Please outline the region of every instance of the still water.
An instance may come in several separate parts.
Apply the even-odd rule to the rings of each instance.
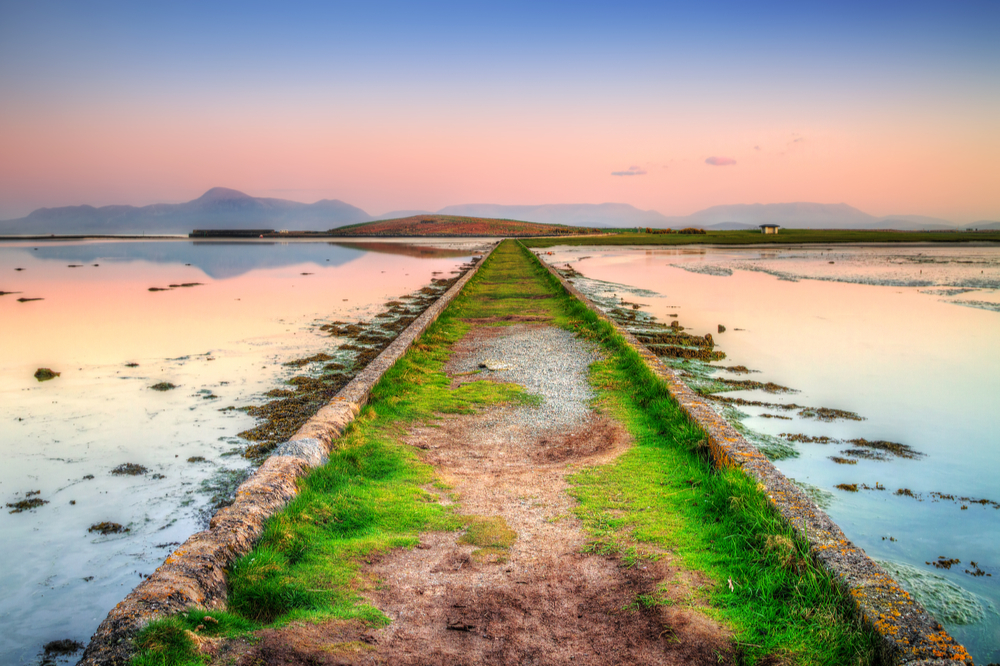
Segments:
[[[0,309],[0,504],[0,533],[4,547],[0,552],[0,664],[38,664],[45,643],[66,638],[86,643],[104,615],[186,538],[206,526],[212,506],[249,473],[250,463],[239,454],[246,443],[235,435],[256,423],[243,412],[223,408],[264,402],[260,395],[302,371],[282,364],[323,350],[334,355],[337,342],[316,328],[332,320],[358,321],[375,315],[385,301],[406,294],[454,270],[482,250],[483,242],[464,240],[434,244],[416,240],[382,243],[177,241],[0,242]],[[128,532],[101,535],[88,529],[104,521],[119,524]],[[134,476],[111,473],[127,462],[145,467],[147,473]],[[61,373],[54,380],[40,381],[33,376],[40,367]],[[44,504],[16,513],[16,502],[42,500]],[[160,392],[150,388],[165,381],[177,388]],[[58,657],[58,662],[76,662],[81,652]]]
[[[779,395],[760,390],[725,391],[721,396],[769,403],[831,408],[855,413],[860,418],[825,421],[801,416],[797,410],[719,402],[717,408],[766,451],[784,473],[804,486],[855,542],[894,573],[970,651],[978,664],[1000,662],[1000,405],[1000,247],[926,246],[737,248],[561,247],[542,257],[559,268],[568,263],[584,276],[574,280],[580,289],[607,305],[625,299],[666,323],[676,320],[693,334],[711,334],[727,358],[710,366],[696,362],[671,364],[688,372],[694,385],[709,386],[717,378],[775,382],[796,391]],[[904,444],[918,453],[913,459],[844,442],[858,439]],[[755,372],[737,375],[721,369],[741,365]],[[837,487],[855,484],[856,492]]]

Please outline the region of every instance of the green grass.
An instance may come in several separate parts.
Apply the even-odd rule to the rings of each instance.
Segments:
[[[188,612],[153,622],[144,628],[137,637],[137,644],[143,649],[133,657],[132,664],[139,665],[189,664],[199,665],[206,663],[206,657],[198,652],[195,637],[196,633],[205,637],[233,637],[247,634],[257,629],[258,625],[232,613],[218,611],[190,610]]]
[[[711,583],[697,594],[710,602],[705,610],[733,629],[739,662],[862,663],[875,660],[872,637],[858,626],[845,595],[809,559],[806,544],[798,542],[748,478],[737,472],[714,473],[699,447],[705,435],[677,407],[662,384],[611,326],[570,296],[527,249],[507,241],[498,248],[437,321],[375,387],[367,407],[345,433],[328,463],[300,481],[300,494],[268,522],[255,550],[235,563],[230,572],[229,614],[225,632],[238,633],[298,620],[359,619],[375,627],[389,622],[380,611],[365,603],[359,592],[372,584],[358,575],[374,555],[399,547],[414,547],[421,531],[469,529],[464,540],[482,547],[482,559],[503,560],[516,535],[498,521],[460,515],[456,507],[442,506],[428,489],[448,489],[400,438],[412,425],[433,420],[438,413],[470,413],[486,405],[534,400],[517,386],[475,381],[453,390],[442,368],[453,346],[469,329],[464,319],[498,318],[509,314],[545,318],[601,345],[607,357],[592,367],[592,382],[599,395],[597,407],[619,419],[633,435],[635,446],[609,465],[580,470],[571,476],[572,493],[580,504],[576,511],[590,535],[588,550],[618,556],[626,567],[669,553],[684,568],[702,572]],[[191,618],[175,617],[152,624],[139,639],[138,664],[198,663]],[[636,599],[637,606],[695,603],[669,600],[659,592]]]
[[[554,290],[564,293],[560,302],[579,334],[599,342],[608,356],[592,366],[591,382],[599,396],[595,407],[609,413],[627,426],[635,445],[613,463],[581,471],[571,477],[572,494],[580,503],[576,510],[591,536],[590,551],[619,555],[627,566],[668,552],[685,567],[705,574],[713,582],[705,591],[713,615],[733,628],[739,662],[750,664],[775,661],[814,664],[869,664],[877,660],[875,637],[858,623],[851,601],[836,585],[831,575],[811,561],[805,541],[798,539],[747,475],[735,470],[713,471],[703,447],[705,432],[687,417],[634,349],[608,324],[563,290],[556,278],[548,275]],[[538,260],[525,250],[525,256],[534,263]]]
[[[765,235],[755,231],[708,231],[705,235],[635,233],[630,231],[597,236],[532,238],[521,240],[526,247],[543,248],[559,245],[675,245],[700,244],[793,244],[814,243],[818,244],[867,243],[907,243],[924,242],[947,243],[982,242],[1000,242],[1000,231],[970,232],[905,232],[862,230],[814,230],[782,229],[778,234]]]

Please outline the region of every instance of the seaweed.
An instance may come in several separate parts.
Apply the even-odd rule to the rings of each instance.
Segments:
[[[831,422],[840,419],[859,421],[865,420],[865,418],[853,412],[835,409],[825,408],[803,408],[797,415],[804,418],[812,418],[820,421]]]
[[[105,521],[92,525],[88,530],[88,532],[96,532],[102,535],[115,534],[129,532],[130,528],[122,526],[121,524]]]
[[[839,440],[825,436],[811,436],[799,433],[781,433],[779,435],[793,442],[826,444],[839,443]]]
[[[841,455],[849,457],[860,458],[871,460],[884,461],[889,459],[889,457],[886,453],[879,451],[874,451],[866,449],[847,449],[840,452]]]
[[[158,391],[169,391],[178,387],[172,383],[168,382],[160,382],[152,386],[149,388]]]
[[[856,465],[858,461],[854,459],[843,458],[838,456],[832,456],[828,458],[838,464],[845,465]]]
[[[116,475],[123,475],[134,476],[146,474],[149,470],[147,468],[141,465],[132,463],[124,463],[112,469],[111,474]]]
[[[844,442],[868,449],[872,449],[889,453],[901,458],[912,459],[916,459],[923,456],[923,454],[914,450],[908,446],[898,443],[882,440],[870,441],[860,438],[845,440]]]
[[[718,378],[716,381],[724,385],[731,390],[762,390],[768,393],[776,394],[779,393],[798,393],[796,390],[771,382],[762,383],[762,382],[750,380],[735,380],[722,378]]]
[[[298,368],[301,368],[311,363],[327,361],[334,359],[334,357],[324,353],[319,353],[311,356],[287,362],[282,365]]]
[[[986,617],[987,609],[979,597],[961,587],[940,575],[900,563],[879,560],[880,564],[941,622],[957,625],[969,625],[981,622]]]
[[[40,382],[51,380],[61,375],[61,372],[57,372],[52,370],[48,368],[38,368],[34,374],[34,377]]]
[[[49,503],[50,502],[40,498],[34,497],[12,503],[6,503],[6,507],[14,508],[8,513],[13,514],[37,508]]]
[[[343,354],[335,356],[323,352],[286,363],[290,367],[301,368],[313,363],[328,361],[319,377],[300,375],[286,381],[293,388],[274,388],[264,395],[273,400],[261,405],[246,406],[245,412],[263,422],[238,434],[242,438],[251,442],[244,452],[244,457],[254,460],[262,459],[278,445],[292,437],[296,431],[378,355],[434,301],[457,281],[456,277],[447,279],[433,279],[431,284],[412,294],[387,302],[385,310],[375,315],[370,322],[362,321],[354,323],[335,321],[320,325],[318,329],[334,337],[347,338],[336,349]],[[471,263],[463,266],[462,274],[475,264]]]
[[[739,397],[718,396],[714,395],[709,398],[728,404],[743,406],[763,407],[767,408],[787,410],[797,410],[808,409],[802,406],[792,403],[785,404],[746,399]]]

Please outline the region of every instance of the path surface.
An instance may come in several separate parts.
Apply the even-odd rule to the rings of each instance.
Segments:
[[[500,327],[476,326],[454,348],[446,370],[456,383],[485,379],[518,383],[543,400],[539,406],[498,407],[473,415],[442,417],[439,422],[410,430],[404,441],[418,449],[451,489],[444,492],[428,487],[443,503],[460,502],[460,512],[488,526],[496,540],[471,544],[463,532],[424,532],[416,549],[398,549],[374,561],[364,572],[365,596],[393,621],[383,629],[371,630],[356,622],[340,621],[317,625],[298,624],[261,634],[263,640],[238,660],[276,664],[714,664],[730,653],[727,631],[692,607],[684,604],[641,607],[636,597],[666,589],[675,600],[688,599],[699,582],[670,565],[669,556],[628,569],[618,559],[586,553],[587,535],[574,515],[567,477],[575,468],[609,462],[629,447],[629,436],[620,424],[591,410],[587,371],[597,352],[567,331],[537,322]],[[498,361],[501,369],[470,375],[484,360]]]

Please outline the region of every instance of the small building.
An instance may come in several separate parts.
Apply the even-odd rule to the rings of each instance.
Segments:
[[[759,225],[762,234],[777,234],[779,230],[780,225],[774,224],[763,224]]]

